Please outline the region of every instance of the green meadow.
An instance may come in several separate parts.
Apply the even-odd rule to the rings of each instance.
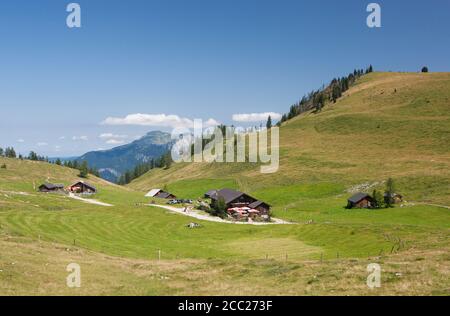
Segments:
[[[328,104],[320,114],[307,113],[285,123],[280,129],[281,145],[280,169],[276,174],[261,175],[257,166],[250,164],[174,164],[170,169],[154,169],[124,188],[91,176],[87,181],[98,187],[99,193],[91,198],[114,205],[105,207],[71,199],[63,195],[37,193],[37,186],[46,181],[68,185],[79,179],[76,171],[47,163],[0,158],[7,168],[0,171],[0,294],[75,295],[217,295],[224,294],[247,295],[285,295],[426,294],[449,295],[450,169],[450,74],[373,73],[364,77],[335,104]],[[152,188],[164,188],[181,198],[199,199],[207,190],[225,188],[242,190],[272,205],[273,216],[290,221],[290,225],[253,226],[200,221],[148,205],[151,201],[143,196]],[[367,184],[369,194],[374,189],[383,190],[387,177],[395,179],[397,191],[403,194],[407,202],[389,209],[369,210],[346,210],[347,199],[355,187]],[[79,262],[86,278],[81,289],[71,290],[65,286],[65,266],[71,262]],[[365,285],[366,267],[371,261],[383,265],[383,288],[371,293]],[[193,221],[201,223],[200,229],[189,229],[185,226]]]

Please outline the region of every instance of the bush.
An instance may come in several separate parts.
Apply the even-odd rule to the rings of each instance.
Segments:
[[[3,169],[7,169],[7,168],[6,164],[2,164],[0,168]]]
[[[197,204],[195,207],[196,209],[205,211],[209,213],[211,212],[211,207],[207,204],[202,202],[202,203]]]
[[[424,73],[428,73],[429,69],[428,71],[428,66],[427,68],[426,66],[422,68],[421,72]]]
[[[210,215],[222,218],[223,219],[227,218],[227,213],[224,211],[213,209],[209,210],[211,211],[207,211]]]
[[[384,206],[384,197],[382,193],[376,190],[374,190],[372,195],[374,202],[374,208],[378,208],[377,209],[385,207]]]
[[[226,218],[227,216],[226,209],[226,205],[225,201],[223,197],[219,197],[219,199],[214,203],[213,207],[209,212],[211,215],[216,216],[223,218]]]

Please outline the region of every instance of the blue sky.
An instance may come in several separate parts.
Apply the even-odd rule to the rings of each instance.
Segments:
[[[127,142],[151,130],[170,130],[175,121],[164,116],[156,126],[118,125],[100,124],[110,117],[123,118],[134,113],[176,115],[181,119],[211,119],[228,124],[244,124],[232,121],[233,114],[274,112],[283,113],[306,92],[319,87],[334,77],[373,63],[376,70],[391,71],[417,71],[425,64],[433,71],[450,71],[450,2],[442,0],[420,1],[377,1],[382,7],[382,28],[372,30],[366,26],[366,6],[372,1],[350,0],[342,1],[326,0],[159,0],[117,0],[73,1],[81,5],[81,29],[69,29],[66,25],[66,7],[71,1],[55,0],[11,0],[0,2],[0,147],[13,146],[23,153],[33,150],[48,156],[74,156],[90,150],[111,148],[122,142]],[[259,125],[259,121],[246,124]]]

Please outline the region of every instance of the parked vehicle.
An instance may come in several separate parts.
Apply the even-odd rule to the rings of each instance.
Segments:
[[[171,205],[180,204],[192,204],[193,202],[192,200],[188,199],[172,199],[167,202],[167,204]]]

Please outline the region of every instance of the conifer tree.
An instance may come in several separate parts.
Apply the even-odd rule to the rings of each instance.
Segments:
[[[80,169],[79,177],[83,178],[87,178],[88,176],[89,171],[88,166],[88,165],[87,161],[83,161],[81,164],[79,171]]]
[[[270,115],[269,115],[267,120],[266,127],[267,129],[271,129],[272,127],[272,120]]]

